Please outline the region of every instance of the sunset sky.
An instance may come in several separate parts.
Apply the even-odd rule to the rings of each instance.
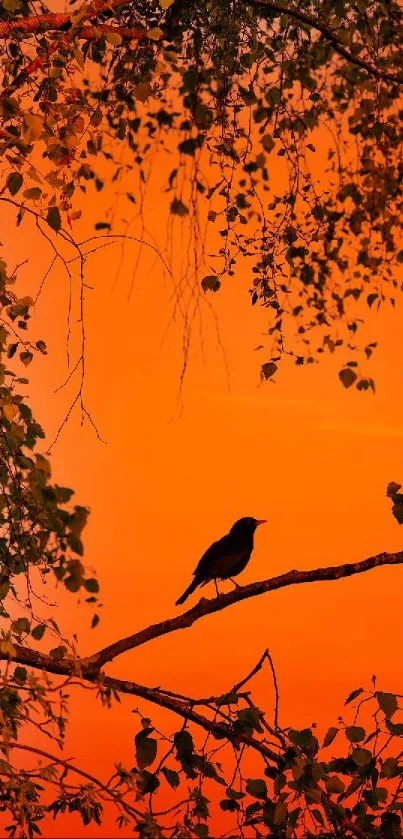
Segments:
[[[101,250],[88,259],[86,305],[87,360],[85,402],[106,444],[99,442],[88,422],[82,427],[76,410],[52,451],[53,477],[58,483],[75,488],[77,501],[92,508],[85,536],[85,562],[97,570],[103,603],[101,623],[91,631],[89,606],[77,608],[75,596],[60,591],[59,622],[66,633],[77,632],[83,656],[150,623],[178,614],[174,602],[189,582],[201,553],[244,514],[268,520],[256,533],[254,554],[239,583],[247,583],[287,571],[360,560],[379,552],[401,550],[403,533],[392,516],[385,490],[388,480],[403,481],[403,431],[401,307],[370,315],[365,334],[380,344],[367,370],[376,380],[376,394],[345,390],[336,376],[343,358],[324,357],[321,364],[298,369],[286,360],[273,383],[261,383],[259,370],[266,351],[255,351],[267,326],[267,311],[250,305],[248,267],[239,266],[235,277],[208,299],[217,317],[220,344],[212,311],[201,301],[200,322],[195,322],[181,402],[178,397],[183,350],[183,325],[179,317],[172,323],[172,283],[152,256],[143,255],[129,296],[136,247],[127,245],[119,277],[120,245]],[[280,724],[303,727],[317,721],[321,730],[335,722],[351,689],[369,686],[374,672],[383,690],[400,690],[402,635],[401,611],[402,567],[387,567],[345,580],[289,588],[248,601],[198,622],[193,628],[162,638],[119,658],[106,669],[108,673],[195,696],[223,693],[248,672],[268,646],[274,659],[280,688]],[[84,690],[76,695],[65,753],[85,768],[107,778],[116,760],[132,767],[137,718],[129,712],[137,706],[158,725],[174,732],[180,723],[158,709],[126,697],[119,709],[107,712]],[[33,362],[29,397],[50,443],[77,390],[77,378],[58,394],[53,393],[67,375],[65,342],[68,284],[62,269],[57,267],[46,282],[35,309],[31,332],[49,343],[49,355]],[[27,220],[17,232],[11,214],[4,219],[0,233],[10,268],[28,257],[30,262],[20,270],[20,289],[35,296],[52,254]],[[84,828],[77,818],[60,819],[43,827],[44,837],[110,837],[115,814],[100,828]],[[105,206],[98,196],[81,203],[85,211],[78,235],[90,235]],[[256,699],[271,711],[274,692],[267,672],[256,680]],[[152,232],[160,234],[161,199],[156,190],[149,199]],[[202,593],[213,597],[213,584]]]

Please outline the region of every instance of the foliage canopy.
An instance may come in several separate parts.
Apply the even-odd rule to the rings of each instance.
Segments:
[[[268,310],[268,326],[262,377],[271,379],[283,354],[290,354],[299,366],[317,360],[321,353],[343,348],[344,364],[339,376],[345,387],[374,388],[372,377],[362,374],[354,353],[369,359],[377,342],[360,343],[357,332],[366,308],[394,302],[401,285],[402,250],[399,235],[402,204],[402,10],[401,3],[304,0],[297,5],[260,0],[145,0],[131,4],[109,0],[83,4],[72,2],[69,14],[53,14],[39,1],[3,0],[0,27],[3,49],[0,149],[4,163],[2,200],[16,203],[19,223],[27,211],[56,231],[74,226],[81,212],[76,205],[81,193],[102,189],[106,178],[126,184],[126,201],[141,205],[150,172],[164,149],[174,154],[174,163],[163,192],[173,220],[188,222],[193,242],[193,265],[188,269],[197,292],[216,292],[242,266],[250,274],[250,299]],[[114,219],[99,220],[97,230],[113,234]]]

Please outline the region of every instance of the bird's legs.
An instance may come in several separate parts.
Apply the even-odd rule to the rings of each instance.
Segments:
[[[215,578],[214,577],[214,581],[216,592],[217,597],[221,596],[220,595],[220,594],[217,583],[217,579]]]
[[[231,577],[228,578],[232,581],[235,587],[236,588],[240,588],[241,586]]]

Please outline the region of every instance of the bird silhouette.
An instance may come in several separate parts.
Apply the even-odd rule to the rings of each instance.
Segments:
[[[214,579],[217,595],[219,595],[216,579],[229,579],[237,586],[233,578],[244,570],[250,559],[254,544],[254,534],[257,527],[267,520],[258,520],[252,517],[243,517],[234,524],[226,535],[212,544],[202,556],[194,572],[194,579],[185,591],[177,601],[175,605],[181,605],[198,586],[202,586]]]

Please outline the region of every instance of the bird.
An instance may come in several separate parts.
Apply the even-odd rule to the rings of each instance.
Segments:
[[[243,572],[249,561],[254,547],[254,534],[257,527],[267,521],[250,517],[243,517],[235,522],[227,534],[212,544],[202,556],[193,574],[194,578],[188,587],[177,601],[175,605],[182,605],[198,586],[202,586],[214,579],[217,595],[219,596],[217,584],[217,579],[230,579],[237,588],[238,584],[232,578]]]

